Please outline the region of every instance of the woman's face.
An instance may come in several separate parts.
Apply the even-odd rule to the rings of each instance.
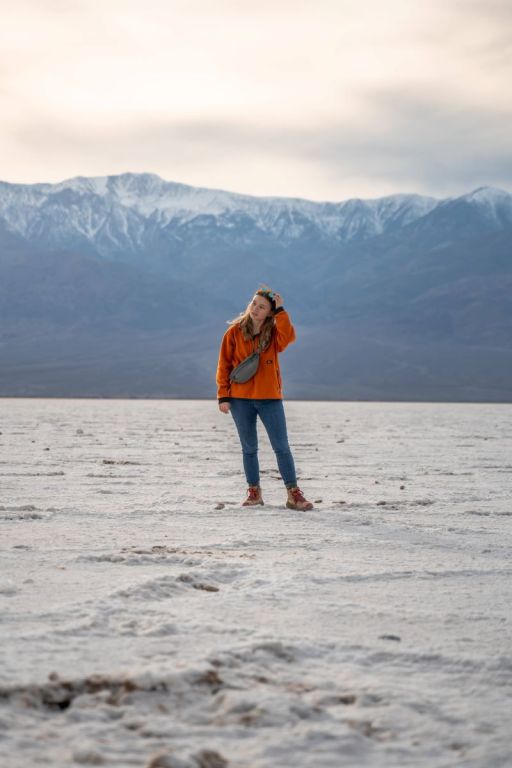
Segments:
[[[272,311],[272,306],[269,300],[260,295],[256,294],[253,298],[249,306],[250,317],[258,324],[262,324],[266,317],[270,315]]]

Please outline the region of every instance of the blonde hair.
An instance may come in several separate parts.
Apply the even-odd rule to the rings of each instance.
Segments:
[[[240,326],[244,340],[248,341],[253,339],[255,335],[253,322],[250,314],[250,310],[253,299],[252,298],[246,309],[238,316],[227,322],[230,328],[236,325]],[[273,314],[266,317],[260,329],[260,338],[261,348],[265,349],[269,346],[275,322]],[[270,304],[273,309],[273,304],[267,297],[263,296]],[[254,295],[263,295],[259,289]]]

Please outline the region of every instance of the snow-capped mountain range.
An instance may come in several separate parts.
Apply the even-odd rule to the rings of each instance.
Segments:
[[[300,345],[286,353],[288,393],[300,398],[433,399],[512,400],[512,194],[485,185],[461,196],[439,199],[413,194],[399,194],[370,200],[352,199],[340,202],[315,202],[297,198],[255,197],[165,181],[154,174],[126,174],[95,178],[78,177],[55,184],[0,184],[0,394],[214,396],[214,373],[218,342],[228,320],[240,311],[258,283],[266,282],[280,289],[299,329]]]
[[[371,200],[352,199],[342,202],[315,202],[296,198],[256,197],[165,181],[155,174],[126,174],[92,178],[78,177],[54,184],[15,184],[0,182],[0,219],[7,231],[41,247],[71,247],[88,244],[105,257],[117,253],[143,251],[168,237],[171,250],[174,239],[177,245],[193,231],[213,227],[240,242],[251,238],[255,233],[279,241],[280,245],[288,245],[305,237],[340,245],[389,233],[422,219],[435,210],[446,208],[458,203],[479,207],[491,226],[512,222],[512,196],[501,190],[485,186],[461,197],[444,200],[413,194],[398,194]]]

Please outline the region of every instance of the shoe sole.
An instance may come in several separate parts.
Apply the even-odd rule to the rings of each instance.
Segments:
[[[253,506],[257,506],[259,505],[264,506],[264,502],[262,501],[258,501],[260,502],[251,502],[249,503],[245,502],[240,506],[247,507]]]
[[[309,506],[306,506],[302,507],[294,504],[290,502],[287,502],[286,505],[287,508],[299,511],[308,511],[312,509],[313,509],[313,505]]]

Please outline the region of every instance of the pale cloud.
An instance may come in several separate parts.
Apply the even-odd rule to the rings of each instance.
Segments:
[[[485,182],[512,187],[510,124],[511,18],[509,2],[447,1],[379,0],[266,0],[257,2],[234,0],[148,0],[70,1],[3,0],[0,12],[0,85],[2,178],[13,181],[52,181],[75,175],[102,175],[127,171],[152,171],[168,179],[259,194],[279,194],[324,199],[379,195],[401,190],[451,194]]]

